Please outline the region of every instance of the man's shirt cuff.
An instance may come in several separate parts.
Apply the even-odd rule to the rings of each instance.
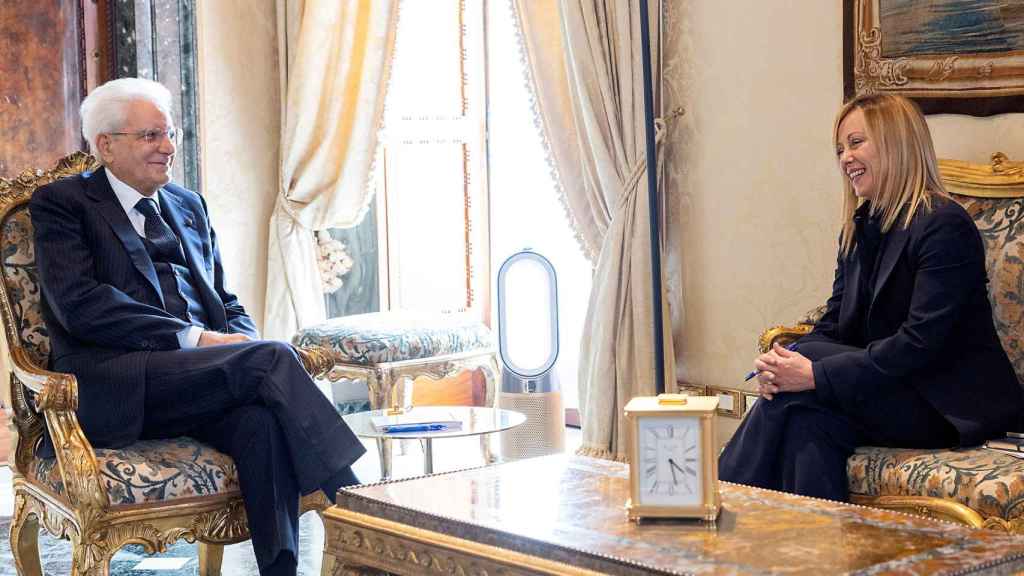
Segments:
[[[197,347],[200,338],[203,331],[203,329],[197,326],[192,325],[177,333],[180,349],[194,348]]]

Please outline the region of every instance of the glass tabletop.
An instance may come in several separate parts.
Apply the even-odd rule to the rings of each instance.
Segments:
[[[497,408],[468,406],[419,406],[407,410],[404,414],[412,418],[422,418],[437,421],[457,420],[462,423],[461,429],[388,433],[378,430],[373,426],[371,418],[386,415],[387,410],[377,410],[361,412],[344,415],[343,420],[357,436],[368,438],[407,439],[437,438],[469,436],[493,433],[513,428],[526,422],[526,415],[515,411]]]

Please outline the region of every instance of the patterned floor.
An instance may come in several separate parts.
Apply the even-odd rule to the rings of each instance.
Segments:
[[[127,547],[118,552],[111,564],[110,576],[193,576],[197,574],[197,546],[181,541],[165,553],[149,556],[138,546]],[[482,464],[478,441],[474,438],[454,438],[434,442],[435,471],[439,472]],[[308,513],[300,519],[300,552],[299,575],[319,576],[323,546],[323,526],[317,514]],[[0,465],[0,576],[16,576],[9,544],[9,533],[13,503],[10,468]],[[48,575],[64,575],[70,573],[70,544],[41,533],[39,539],[40,554],[44,572]],[[258,573],[250,542],[244,542],[224,548],[223,576],[252,576]],[[393,467],[395,477],[408,477],[422,474],[423,457],[417,443],[410,442],[405,445],[405,452],[395,451]],[[367,442],[368,453],[355,465],[356,474],[364,481],[373,481],[379,477],[379,468],[375,445]],[[574,451],[580,441],[580,432],[576,429],[566,429],[566,451]]]

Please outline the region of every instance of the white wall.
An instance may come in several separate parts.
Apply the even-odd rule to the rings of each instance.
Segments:
[[[830,140],[833,117],[842,101],[842,3],[816,0],[730,1],[726,2],[666,0],[665,37],[666,110],[682,105],[688,112],[670,133],[667,166],[671,245],[667,272],[671,284],[679,379],[693,383],[741,388],[743,375],[750,369],[759,333],[769,326],[792,323],[828,298],[834,265],[841,189]],[[983,119],[948,115],[929,117],[939,156],[986,162],[991,152],[1004,151],[1013,159],[1024,159],[1024,113]],[[724,442],[740,421],[721,418],[720,441]]]
[[[277,188],[279,156],[280,104],[275,9],[275,0],[218,0],[196,3],[199,14],[198,52],[202,151],[202,187],[218,237],[228,282],[257,324],[261,328],[266,288],[266,261],[269,219]]]

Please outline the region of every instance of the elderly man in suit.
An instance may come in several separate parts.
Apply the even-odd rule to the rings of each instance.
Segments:
[[[104,166],[98,170],[55,182],[36,191],[30,203],[45,320],[51,335],[53,369],[77,376],[80,394],[78,417],[88,438],[97,447],[122,447],[137,440],[190,435],[230,455],[235,460],[260,574],[296,574],[299,495],[321,489],[333,500],[339,486],[357,483],[349,467],[365,450],[304,370],[294,350],[285,343],[260,340],[254,323],[226,284],[216,237],[202,196],[169,182],[178,136],[171,119],[171,94],[162,85],[147,80],[128,78],[111,81],[95,89],[81,104],[83,133]]]

